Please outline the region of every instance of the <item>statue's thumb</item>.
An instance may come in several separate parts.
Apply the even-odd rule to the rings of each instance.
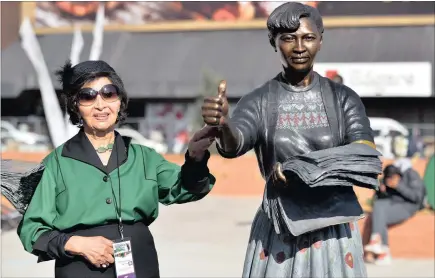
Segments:
[[[226,82],[227,81],[224,80],[220,81],[218,88],[218,96],[221,97],[226,97]]]

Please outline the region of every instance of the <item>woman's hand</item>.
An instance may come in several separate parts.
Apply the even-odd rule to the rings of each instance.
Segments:
[[[65,245],[65,251],[75,255],[79,255],[87,259],[91,263],[95,266],[99,268],[103,267],[104,268],[110,264],[114,263],[113,250],[113,242],[110,240],[100,236],[94,237],[88,237],[72,236]]]
[[[221,126],[225,124],[227,119],[229,108],[228,101],[226,95],[226,81],[221,81],[218,87],[218,97],[206,97],[202,106],[202,116],[205,124],[213,126]]]
[[[200,130],[195,133],[189,143],[188,148],[189,156],[197,161],[201,161],[203,158],[207,149],[209,148],[214,141],[216,136],[218,135],[218,131],[216,127],[206,125]]]

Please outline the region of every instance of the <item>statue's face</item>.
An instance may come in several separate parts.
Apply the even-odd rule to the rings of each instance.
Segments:
[[[301,72],[310,70],[313,65],[317,52],[320,50],[322,42],[322,36],[319,32],[314,22],[308,18],[300,18],[300,27],[295,32],[289,33],[281,33],[276,36],[275,41],[276,48],[284,68],[286,68]]]

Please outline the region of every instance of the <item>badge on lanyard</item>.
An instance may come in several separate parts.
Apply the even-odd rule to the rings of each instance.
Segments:
[[[112,183],[112,180],[110,180],[111,187],[114,200],[114,204],[116,213],[119,221],[118,226],[119,231],[121,239],[114,241],[113,245],[116,276],[118,278],[136,278],[133,259],[133,252],[130,238],[124,237],[123,230],[122,214],[121,203],[121,186],[119,172],[119,164],[118,166],[118,195],[119,199],[117,200]],[[119,206],[117,205],[119,200]]]
[[[116,278],[136,278],[134,267],[131,242],[129,237],[128,239],[127,237],[119,240],[116,240],[113,244],[114,255],[116,274]]]

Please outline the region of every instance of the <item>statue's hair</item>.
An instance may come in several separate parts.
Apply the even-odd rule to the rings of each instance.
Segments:
[[[292,32],[296,31],[300,27],[300,18],[308,18],[312,20],[315,24],[319,32],[319,33],[323,34],[324,30],[323,21],[321,16],[319,12],[316,8],[297,2],[287,2],[277,7],[270,15],[267,21],[268,34],[270,43],[275,48],[275,39],[277,34],[285,32]]]
[[[128,97],[122,80],[113,68],[104,61],[85,61],[78,64],[73,67],[69,59],[56,73],[59,81],[62,85],[62,97],[65,103],[67,113],[69,114],[71,123],[78,126],[80,122],[80,116],[76,100],[77,100],[77,94],[83,86],[85,84],[99,78],[104,77],[108,78],[118,88],[120,96],[121,104],[117,122],[123,122],[127,116]]]

